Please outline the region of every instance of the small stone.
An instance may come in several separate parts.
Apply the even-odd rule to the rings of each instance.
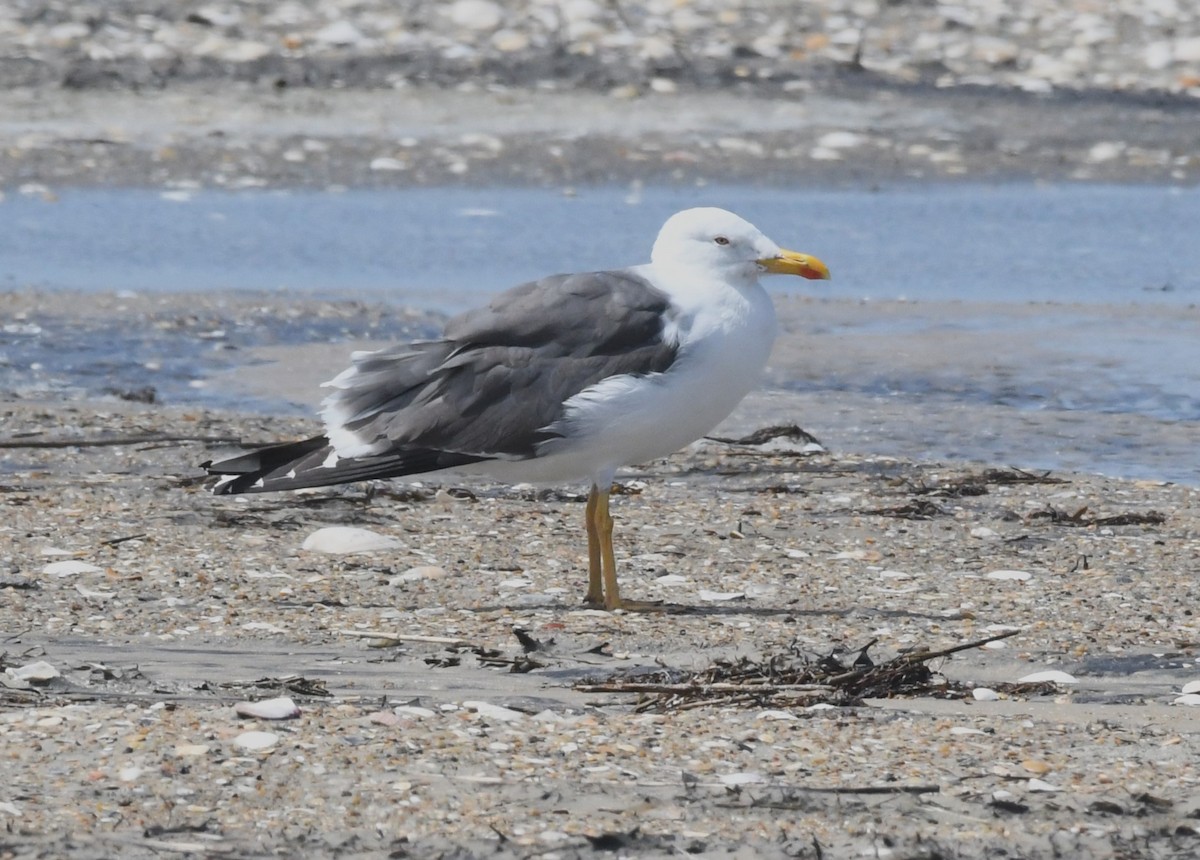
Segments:
[[[1027,759],[1022,762],[1022,767],[1027,771],[1039,775],[1043,775],[1053,770],[1053,767],[1045,761],[1033,759]]]
[[[460,27],[480,31],[497,29],[503,20],[503,10],[500,5],[490,0],[458,0],[450,6],[448,14],[453,23]]]
[[[961,736],[970,735],[985,735],[986,733],[981,730],[969,727],[954,726],[956,727],[951,727],[950,732],[953,735]]]
[[[1120,157],[1124,152],[1126,148],[1126,144],[1114,141],[1101,141],[1091,146],[1087,154],[1087,160],[1091,163],[1102,163],[1110,161]]]
[[[383,156],[373,159],[369,164],[369,169],[376,171],[402,171],[408,169],[408,164],[404,161],[396,158]]]
[[[209,752],[211,746],[204,744],[177,744],[174,749],[176,755],[182,757],[196,757],[204,755]]]
[[[216,49],[214,53],[217,57],[228,62],[252,62],[256,60],[261,60],[267,55],[271,53],[271,46],[262,42],[247,42],[239,40],[235,42],[230,42]]]
[[[312,35],[314,40],[328,45],[339,46],[357,46],[367,41],[363,34],[352,24],[344,19],[329,24]]]
[[[1180,38],[1175,43],[1173,53],[1173,58],[1176,63],[1180,63],[1191,64],[1200,63],[1200,36],[1193,36],[1185,38]]]
[[[973,698],[978,701],[996,701],[1000,699],[999,693],[991,688],[981,687],[973,689],[972,694]]]
[[[822,135],[816,142],[818,147],[833,149],[841,149],[854,148],[863,145],[867,139],[864,135],[847,131],[836,131]]]
[[[402,721],[399,715],[392,711],[376,711],[368,715],[368,720],[372,723],[391,727],[399,725]]]
[[[1200,693],[1200,680],[1189,682],[1181,687],[1181,692],[1184,694]]]
[[[438,566],[432,565],[424,565],[411,568],[391,580],[392,585],[398,582],[411,582],[425,580],[436,580],[445,578],[449,575],[446,570]]]
[[[1189,693],[1178,697],[1173,700],[1173,704],[1189,706],[1200,706],[1200,693]]]
[[[1170,42],[1163,40],[1148,43],[1143,50],[1143,62],[1148,69],[1157,71],[1164,69],[1170,65],[1173,59],[1174,53]]]
[[[674,43],[666,38],[658,36],[651,36],[642,40],[639,52],[643,59],[651,61],[663,61],[678,56]]]
[[[492,45],[498,50],[505,53],[513,53],[523,51],[529,47],[530,41],[526,34],[519,31],[508,29],[502,29],[493,34],[491,41]]]

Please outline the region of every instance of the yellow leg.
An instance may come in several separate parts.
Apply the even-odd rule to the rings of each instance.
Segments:
[[[585,511],[589,560],[589,583],[585,603],[598,606],[604,603],[604,592],[602,582],[601,542],[596,518],[599,490],[594,484],[589,493]]]
[[[611,484],[603,489],[593,485],[588,503],[589,549],[589,587],[587,601],[595,605],[603,605],[606,610],[623,609],[629,611],[653,611],[662,609],[658,603],[623,600],[620,596],[616,572],[616,564],[612,540],[613,520],[609,508]],[[601,582],[604,588],[601,594]]]
[[[615,557],[612,543],[613,523],[609,508],[611,486],[597,492],[597,503],[595,513],[595,522],[599,535],[602,574],[605,592],[604,599],[604,607],[610,611],[622,606],[617,582]]]

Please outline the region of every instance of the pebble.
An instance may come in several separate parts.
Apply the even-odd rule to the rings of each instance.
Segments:
[[[448,573],[444,568],[433,565],[423,565],[413,567],[393,578],[390,582],[394,584],[398,582],[412,582],[426,580],[439,580],[447,577]]]
[[[993,689],[984,687],[979,687],[972,690],[973,698],[978,701],[996,701],[1000,699],[1000,694]]]
[[[363,34],[353,24],[346,20],[341,20],[332,23],[313,34],[313,40],[331,45],[344,47],[360,45],[367,41]]]
[[[342,0],[319,6],[290,2],[259,7],[245,0],[231,0],[194,10],[186,21],[173,14],[124,15],[99,0],[79,0],[69,12],[0,16],[0,56],[25,58],[24,72],[45,83],[57,80],[54,57],[73,50],[84,61],[107,65],[128,58],[191,70],[190,58],[206,57],[241,66],[274,57],[294,62],[328,61],[353,51],[371,58],[397,55],[460,64],[484,86],[490,75],[522,75],[532,64],[501,64],[481,73],[481,59],[540,55],[549,46],[601,66],[614,91],[673,93],[694,66],[709,69],[707,79],[783,80],[784,84],[806,83],[811,71],[857,58],[868,71],[903,82],[931,80],[929,69],[937,68],[937,86],[969,84],[1044,93],[1060,88],[1200,94],[1200,5],[1193,3],[1154,4],[1150,13],[1142,0],[1118,0],[1068,12],[1055,0],[1032,0],[1020,3],[909,4],[835,0],[820,4],[780,4],[766,0],[745,0],[733,8],[722,0],[693,0],[628,7],[589,0],[472,0],[393,6],[377,0]],[[837,160],[841,151],[868,143],[869,137],[850,128],[827,132],[812,153],[819,159]],[[374,62],[341,70],[370,77]],[[683,74],[663,75],[661,68],[683,63]]]
[[[1173,704],[1189,706],[1200,706],[1200,693],[1189,693],[1178,697],[1173,700]]]
[[[307,537],[302,545],[305,550],[334,554],[347,554],[397,549],[403,546],[400,542],[393,538],[360,528],[343,526],[321,528]]]
[[[490,0],[458,0],[449,7],[448,14],[455,25],[472,30],[495,30],[503,20],[504,10],[500,5]]]
[[[392,157],[383,156],[372,159],[369,165],[369,169],[376,171],[403,171],[409,168],[408,162]]]

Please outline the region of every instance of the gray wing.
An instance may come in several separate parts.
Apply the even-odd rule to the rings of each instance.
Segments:
[[[450,319],[441,340],[397,347],[356,357],[354,366],[331,383],[334,391],[326,401],[325,417],[366,443],[375,443],[375,452],[412,448],[485,457],[525,458],[534,456],[538,444],[559,435],[549,429],[562,415],[564,401],[607,377],[624,374],[643,375],[665,371],[676,359],[677,344],[663,340],[664,327],[675,312],[667,295],[630,270],[553,276],[512,288],[484,307]]]

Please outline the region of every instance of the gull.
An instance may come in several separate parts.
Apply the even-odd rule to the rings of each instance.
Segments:
[[[829,269],[816,257],[781,248],[750,223],[721,208],[693,208],[667,219],[653,245],[650,263],[620,269],[550,276],[506,290],[485,306],[449,319],[440,338],[352,354],[351,366],[323,385],[331,390],[323,402],[324,433],[304,440],[271,445],[201,466],[218,477],[214,494],[271,492],[432,473],[482,477],[505,483],[560,484],[590,482],[585,512],[589,575],[585,603],[610,610],[648,607],[621,597],[617,579],[610,494],[617,469],[667,456],[711,431],[757,384],[777,331],[773,302],[758,280],[764,274],[788,274],[810,279],[829,279]]]

